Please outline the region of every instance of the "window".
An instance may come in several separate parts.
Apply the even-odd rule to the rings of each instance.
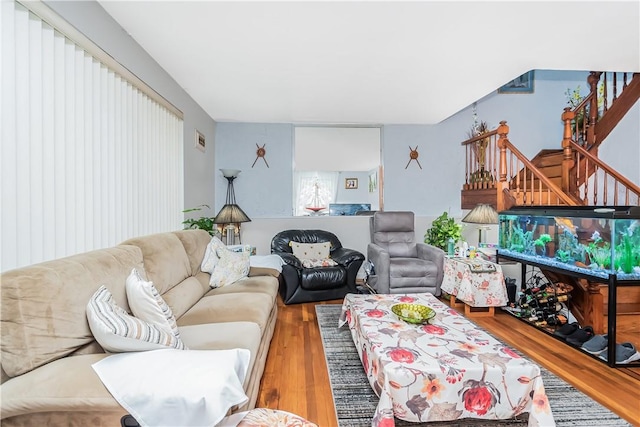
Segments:
[[[182,113],[40,2],[27,2],[28,9],[20,3],[2,1],[0,13],[2,47],[2,124],[2,145],[0,152],[2,167],[1,198],[2,271],[94,249],[115,245],[130,237],[181,228],[183,199],[183,130]]]

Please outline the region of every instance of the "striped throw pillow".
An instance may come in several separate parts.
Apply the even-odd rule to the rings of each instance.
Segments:
[[[109,290],[103,285],[97,290],[88,303],[86,311],[90,328],[96,340],[106,351],[114,353],[136,351],[142,351],[171,348],[180,349],[187,349],[180,338],[154,325],[130,315],[125,310],[118,306]]]

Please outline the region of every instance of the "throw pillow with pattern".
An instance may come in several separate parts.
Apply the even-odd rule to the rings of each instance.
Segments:
[[[154,325],[130,315],[122,308],[116,304],[110,291],[103,285],[93,295],[87,305],[86,309],[89,326],[96,340],[106,351],[115,353],[124,352],[146,351],[150,350],[172,348],[183,350],[187,348],[180,338]]]

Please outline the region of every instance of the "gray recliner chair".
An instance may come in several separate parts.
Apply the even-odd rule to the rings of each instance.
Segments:
[[[415,241],[414,220],[414,213],[407,211],[381,211],[374,214],[370,219],[370,227],[371,241],[367,248],[367,255],[369,262],[373,264],[373,271],[368,278],[368,284],[379,294],[420,293],[428,292],[440,297],[441,292],[440,287],[443,279],[445,254],[443,250],[427,244]]]

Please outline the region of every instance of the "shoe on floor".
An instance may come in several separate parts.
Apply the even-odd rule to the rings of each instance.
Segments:
[[[637,351],[633,344],[629,342],[624,342],[626,343],[616,344],[615,351],[615,355],[616,363],[624,364],[625,363],[629,363],[633,361],[640,360],[640,352]],[[603,360],[607,361],[608,360],[606,352],[603,352],[599,357]]]
[[[593,328],[590,326],[586,326],[586,327],[579,329],[570,335],[566,337],[566,341],[571,344],[579,347],[583,345],[587,341],[594,337],[595,335]]]
[[[576,322],[572,322],[574,323],[568,323],[564,325],[554,332],[554,335],[558,336],[565,339],[570,335],[576,332],[580,327],[578,323]]]
[[[586,351],[591,354],[598,355],[607,349],[608,343],[608,335],[596,335],[590,339],[583,344],[582,343],[582,348]]]

